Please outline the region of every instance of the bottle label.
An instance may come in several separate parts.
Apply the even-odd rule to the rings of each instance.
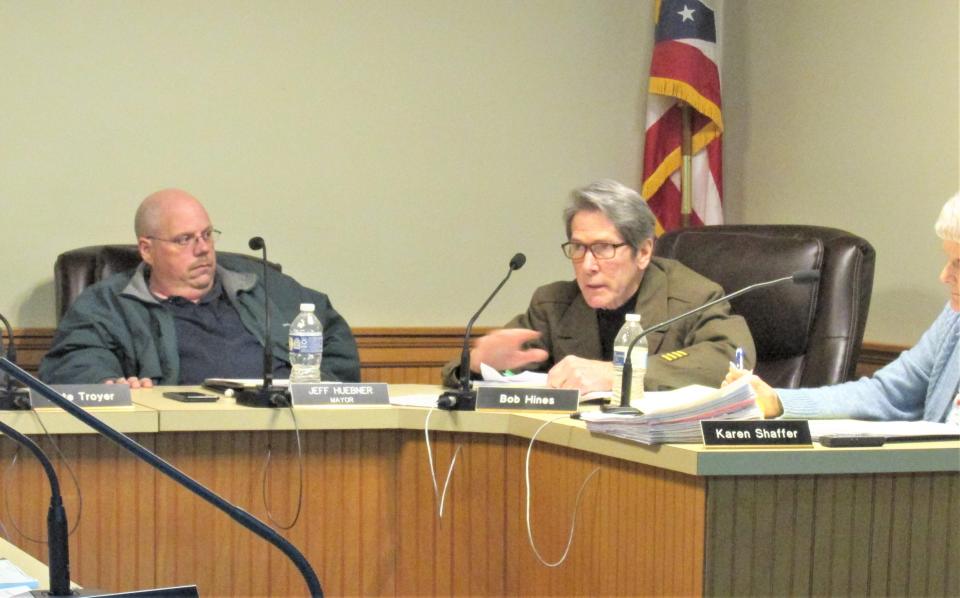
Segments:
[[[323,344],[323,334],[291,334],[289,337],[289,349],[290,353],[297,354],[305,353],[314,354],[322,352]]]
[[[626,352],[626,347],[618,347],[614,350],[612,362],[615,367],[622,367],[624,365]]]
[[[646,369],[647,365],[647,359],[648,351],[645,349],[636,347],[633,349],[631,362],[633,368],[641,368]],[[622,368],[625,361],[626,351],[626,347],[616,347],[613,354],[613,364],[615,367]]]

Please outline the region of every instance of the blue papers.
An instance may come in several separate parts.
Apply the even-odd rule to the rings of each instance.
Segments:
[[[8,589],[24,587],[34,589],[39,588],[39,583],[37,579],[31,577],[10,561],[5,558],[0,558],[0,589]]]

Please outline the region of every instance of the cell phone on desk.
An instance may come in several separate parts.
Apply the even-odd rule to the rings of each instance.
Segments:
[[[218,401],[219,397],[215,395],[193,391],[170,391],[162,393],[164,397],[183,402],[214,402]]]
[[[884,445],[886,441],[886,436],[863,434],[827,434],[819,437],[820,444],[825,447],[837,448],[858,447],[879,447]]]

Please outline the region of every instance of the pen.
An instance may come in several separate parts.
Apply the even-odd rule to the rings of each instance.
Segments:
[[[744,369],[744,350],[740,347],[738,347],[735,352],[734,360],[734,364],[737,369],[742,370]]]

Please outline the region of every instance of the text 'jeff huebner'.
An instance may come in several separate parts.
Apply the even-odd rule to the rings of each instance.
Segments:
[[[500,394],[499,399],[500,404],[520,404],[521,402],[525,405],[554,405],[556,400],[552,397],[545,397],[532,394],[524,394],[522,398],[518,395]]]
[[[728,430],[721,428],[716,428],[714,432],[717,439],[739,440],[784,439],[793,439],[798,438],[798,431],[779,428],[772,430],[761,428],[755,428],[752,432],[749,430]]]
[[[360,395],[368,395],[373,393],[372,387],[368,386],[354,386],[342,385],[317,385],[311,386],[308,390],[308,394],[313,395],[326,395],[331,394],[330,390],[332,389],[332,395],[339,395],[351,396]]]

